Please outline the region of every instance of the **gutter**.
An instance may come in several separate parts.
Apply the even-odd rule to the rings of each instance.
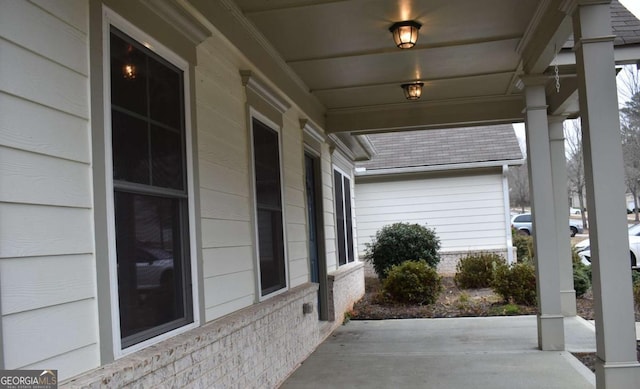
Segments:
[[[376,176],[396,174],[403,174],[429,172],[452,170],[472,169],[493,167],[514,166],[521,165],[524,163],[524,159],[519,159],[517,160],[507,160],[493,161],[475,162],[455,164],[449,164],[426,166],[405,167],[382,169],[373,169],[369,170],[364,167],[356,167],[355,172],[355,176]]]

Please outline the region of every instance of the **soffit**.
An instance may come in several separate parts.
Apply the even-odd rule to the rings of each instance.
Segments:
[[[186,0],[198,9],[233,43],[272,79],[282,79],[283,75],[290,74],[296,83],[288,83],[287,88],[302,88],[297,91],[284,90],[287,95],[308,98],[324,107],[324,117],[311,116],[329,132],[372,132],[522,121],[524,102],[516,83],[524,68],[543,72],[554,57],[555,40],[565,41],[570,34],[566,27],[569,19],[561,9],[566,0],[429,0],[269,0]],[[411,50],[402,50],[395,47],[388,29],[391,24],[403,20],[416,20],[422,24],[418,44]],[[419,80],[425,83],[422,100],[415,102],[405,100],[400,84]]]

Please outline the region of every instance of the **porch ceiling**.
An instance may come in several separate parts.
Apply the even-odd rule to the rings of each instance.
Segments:
[[[295,85],[312,101],[309,105],[319,104],[323,117],[314,119],[324,125],[328,132],[364,133],[405,129],[461,126],[491,123],[507,123],[523,120],[523,95],[516,85],[522,71],[542,73],[549,64],[555,52],[560,49],[571,33],[570,22],[561,6],[572,2],[557,0],[540,1],[536,0],[432,0],[428,1],[408,0],[220,0],[222,15],[207,0],[188,0],[218,27],[224,35],[251,57],[269,73],[265,58],[270,57],[275,72],[293,79]],[[422,24],[417,45],[409,50],[396,49],[388,28],[392,23],[404,20],[416,20]],[[405,99],[400,84],[418,81],[425,83],[421,100],[412,102]],[[242,27],[242,31],[227,20],[230,12]]]

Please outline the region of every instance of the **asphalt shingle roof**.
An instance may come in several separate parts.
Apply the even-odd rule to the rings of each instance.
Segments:
[[[376,150],[376,154],[371,160],[357,163],[357,167],[364,167],[368,170],[410,167],[462,164],[467,163],[512,160],[516,161],[523,158],[512,124],[488,126],[411,131],[368,135]]]
[[[612,0],[610,7],[612,30],[613,33],[616,37],[614,41],[614,46],[618,46],[636,44],[640,44],[640,21],[625,7],[617,0]],[[569,49],[574,47],[574,38],[572,34],[571,36],[562,48]]]
[[[614,43],[616,45],[635,44],[640,43],[640,21],[617,0],[613,0],[610,6],[611,11],[612,25],[613,32],[616,36]]]

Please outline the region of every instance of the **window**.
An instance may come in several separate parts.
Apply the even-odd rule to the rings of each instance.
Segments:
[[[334,184],[336,208],[336,220],[338,247],[337,246],[339,265],[343,265],[354,261],[353,228],[350,188],[350,181],[348,177],[337,170],[334,170]]]
[[[532,222],[532,218],[530,214],[525,214],[527,215],[522,215],[518,216],[513,220],[516,222],[525,222],[529,223]]]
[[[157,55],[120,30],[110,27],[110,101],[115,231],[118,306],[119,310],[121,347],[125,348],[193,322],[193,306],[191,292],[186,159],[184,77],[183,71]]]
[[[279,141],[278,133],[257,119],[252,118],[254,171],[256,202],[257,233],[261,296],[265,296],[286,287],[286,278],[281,187]]]

